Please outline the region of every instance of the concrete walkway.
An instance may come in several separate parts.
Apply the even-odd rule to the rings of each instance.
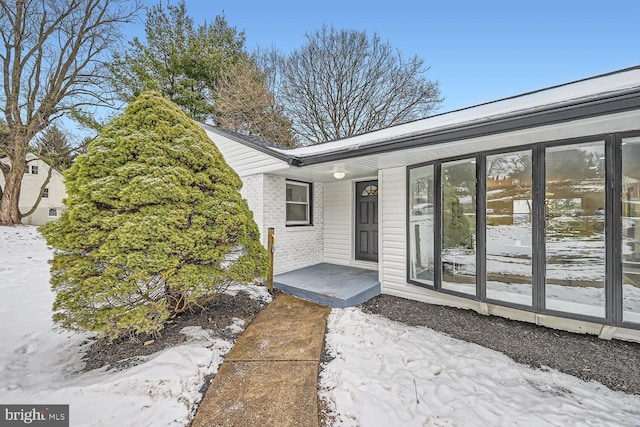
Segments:
[[[317,382],[319,364],[329,308],[285,294],[280,294],[264,309],[254,319],[243,333],[225,359],[198,408],[192,427],[214,426],[219,427],[282,426],[303,426],[318,427]]]

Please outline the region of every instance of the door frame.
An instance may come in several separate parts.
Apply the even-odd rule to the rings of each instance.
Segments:
[[[366,178],[354,180],[352,186],[352,201],[353,210],[351,215],[352,225],[352,261],[359,263],[369,263],[375,265],[379,263],[380,254],[379,239],[380,228],[379,219],[379,204],[380,199],[379,190],[379,179],[377,176],[366,179]],[[376,203],[377,207],[376,212],[376,220],[378,237],[375,238],[375,243],[378,247],[378,252],[375,260],[369,259],[357,259],[358,249],[357,233],[358,229],[357,225],[359,220],[358,215],[359,211],[358,206],[358,201],[361,196],[358,191],[358,184],[363,183],[367,183],[369,182],[375,182],[378,189],[378,195],[376,195]]]

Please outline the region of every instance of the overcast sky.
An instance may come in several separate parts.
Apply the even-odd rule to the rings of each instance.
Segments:
[[[305,43],[305,33],[319,29],[323,23],[336,27],[376,32],[383,40],[387,40],[407,57],[419,55],[431,68],[426,76],[439,81],[445,101],[438,112],[444,112],[580,79],[640,64],[640,1],[636,0],[553,0],[511,1],[399,0],[387,2],[356,0],[319,0],[315,1],[293,0],[186,0],[188,12],[197,22],[211,21],[219,14],[224,14],[229,24],[245,31],[248,51],[258,46],[267,47],[273,45],[283,51],[295,49]],[[148,5],[155,5],[160,0],[143,0]]]

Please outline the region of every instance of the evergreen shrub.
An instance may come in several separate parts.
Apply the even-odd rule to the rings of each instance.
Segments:
[[[56,250],[51,264],[52,288],[56,295],[53,309],[55,322],[68,329],[96,332],[114,339],[124,334],[155,333],[161,330],[165,321],[176,314],[202,304],[223,292],[230,284],[250,281],[263,275],[267,266],[267,254],[260,242],[258,229],[247,203],[240,195],[241,181],[203,130],[175,105],[154,91],[148,91],[135,98],[122,114],[109,123],[65,174],[67,190],[66,211],[59,220],[42,227],[43,236]]]

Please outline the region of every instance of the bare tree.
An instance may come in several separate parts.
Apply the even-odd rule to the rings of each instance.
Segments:
[[[109,103],[107,68],[102,60],[108,58],[108,50],[120,37],[120,26],[134,18],[140,7],[138,1],[114,0],[18,0],[10,1],[0,0],[0,62],[2,66],[3,90],[0,94],[3,115],[8,128],[5,144],[0,144],[0,157],[7,157],[9,161],[0,165],[6,183],[0,199],[0,223],[18,224],[24,215],[19,212],[18,205],[22,180],[29,144],[36,135],[65,114],[77,113],[90,106],[103,105]]]
[[[215,104],[215,122],[217,126],[249,135],[254,135],[279,145],[287,147],[295,147],[290,120],[286,118],[281,109],[276,103],[273,95],[267,88],[266,76],[260,70],[253,61],[249,60],[230,68],[224,78],[220,81],[218,89],[218,98]]]
[[[438,82],[428,80],[424,75],[428,69],[424,65],[424,60],[416,56],[407,60],[387,42],[382,42],[376,33],[370,39],[365,32],[350,30],[338,30],[324,26],[319,31],[307,34],[307,43],[282,59],[277,68],[280,74],[277,95],[286,108],[287,116],[292,119],[294,131],[301,144],[324,142],[394,125],[425,117],[441,103]]]

